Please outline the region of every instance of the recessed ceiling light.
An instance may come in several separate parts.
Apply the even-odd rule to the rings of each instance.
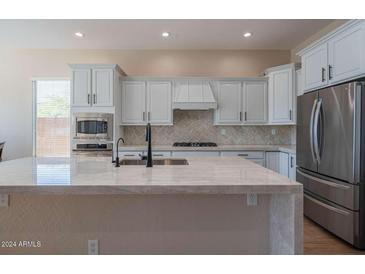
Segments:
[[[253,36],[252,35],[252,33],[251,32],[247,32],[242,35],[246,38]]]
[[[162,37],[166,37],[165,38],[170,36],[170,33],[168,32],[163,32],[162,35]]]
[[[76,32],[74,33],[75,35],[76,36],[81,38],[84,37],[84,34],[80,32]]]

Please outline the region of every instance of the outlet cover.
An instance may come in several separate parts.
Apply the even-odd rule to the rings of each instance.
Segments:
[[[257,194],[253,194],[249,193],[247,195],[247,205],[250,206],[257,206],[258,200]]]
[[[0,207],[9,207],[9,195],[7,194],[0,194]]]
[[[276,130],[275,128],[271,130],[271,134],[274,135],[278,134],[277,133],[277,128]]]
[[[98,240],[88,240],[88,254],[91,255],[98,255],[99,253],[99,251]]]

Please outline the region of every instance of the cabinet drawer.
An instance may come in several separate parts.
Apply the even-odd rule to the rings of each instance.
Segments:
[[[264,151],[222,151],[221,154],[221,156],[238,156],[243,157],[249,159],[263,159],[264,157]]]
[[[358,199],[359,194],[358,191],[358,186],[346,183],[341,182],[333,179],[329,180],[330,179],[319,178],[315,177],[310,174],[306,173],[299,169],[297,169],[297,173],[296,177],[298,182],[302,183],[305,190],[309,191],[318,195],[326,199],[342,206],[348,208],[352,210],[359,210]]]
[[[315,198],[307,193],[304,193],[304,215],[308,217],[317,223],[348,242],[354,244],[354,219],[358,217],[358,213],[330,204]]]

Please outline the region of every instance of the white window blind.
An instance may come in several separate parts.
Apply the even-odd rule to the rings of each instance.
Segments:
[[[34,152],[37,157],[68,157],[70,153],[70,80],[38,80],[33,82],[34,94],[34,139]]]

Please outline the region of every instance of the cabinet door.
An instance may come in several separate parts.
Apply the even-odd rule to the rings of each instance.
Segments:
[[[267,122],[267,82],[245,82],[243,85],[244,89],[243,96],[243,119],[244,123],[256,124],[265,123]]]
[[[93,85],[92,104],[95,106],[113,106],[113,70],[111,69],[93,69],[92,72]]]
[[[289,178],[292,180],[296,180],[296,154],[289,154]]]
[[[144,81],[124,81],[122,84],[122,124],[137,125],[146,124],[147,120],[146,109],[146,85]]]
[[[148,121],[152,124],[159,125],[168,124],[172,124],[172,95],[171,82],[166,81],[149,81],[147,84],[147,115]]]
[[[329,58],[328,75],[330,83],[337,82],[349,78],[356,77],[364,72],[364,64],[365,42],[364,29],[363,24],[360,24],[342,32],[335,36],[330,40],[328,44],[329,54]]]
[[[280,160],[279,167],[280,165],[279,173],[284,176],[289,177],[289,155],[288,153],[280,152],[279,158]]]
[[[286,123],[293,123],[293,112],[294,114],[293,105],[293,69],[289,69],[285,69],[278,71],[274,71],[269,73],[269,101],[270,119],[270,123],[277,123],[281,124]]]
[[[327,81],[328,81],[326,73],[327,69],[328,60],[327,59],[327,43],[325,43],[316,47],[307,53],[303,55],[302,59],[302,63],[303,85],[304,91],[312,89],[321,87],[327,85]]]
[[[74,69],[72,72],[72,106],[82,107],[85,106],[90,106],[91,104],[91,70],[89,69]]]
[[[218,107],[216,111],[216,124],[242,124],[241,100],[242,96],[242,86],[241,82],[237,81],[220,81],[218,84],[217,98],[218,100]]]
[[[266,168],[267,168],[274,171],[278,173],[280,173],[280,152],[266,152],[265,156],[266,164]]]

